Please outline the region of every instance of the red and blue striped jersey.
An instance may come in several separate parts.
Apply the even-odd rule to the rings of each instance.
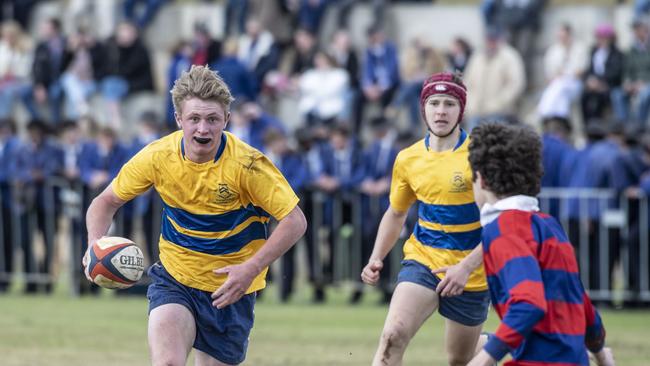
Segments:
[[[580,281],[578,267],[573,248],[560,224],[552,217],[542,213],[517,210],[506,210],[501,213],[498,218],[484,226],[482,235],[485,267],[492,303],[501,321],[494,337],[490,338],[484,349],[498,361],[510,352],[514,359],[505,365],[589,365],[587,351],[598,352],[604,345],[605,331],[599,314],[593,306]]]

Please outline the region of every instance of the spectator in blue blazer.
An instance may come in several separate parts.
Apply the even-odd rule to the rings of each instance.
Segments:
[[[372,26],[367,30],[368,46],[364,53],[361,76],[361,85],[365,102],[375,103],[379,103],[383,111],[391,102],[396,91],[398,90],[400,81],[398,55],[397,48],[392,42],[387,40],[382,30],[379,26]]]
[[[83,184],[83,202],[82,217],[85,217],[88,208],[93,198],[105,188],[117,174],[120,169],[130,156],[129,149],[118,142],[116,132],[109,127],[104,127],[99,129],[95,140],[85,145],[82,154],[83,158],[80,162],[80,171]],[[123,213],[119,212],[116,218],[118,230],[122,228]],[[84,240],[80,253],[86,253],[88,243]],[[82,238],[87,238],[87,234],[85,224],[83,228]]]
[[[265,153],[284,176],[294,191],[300,196],[303,202],[304,191],[309,179],[309,173],[301,156],[289,148],[287,137],[281,132],[271,128],[264,136],[265,149]],[[283,256],[280,262],[281,267],[280,290],[280,300],[284,302],[288,301],[293,292],[293,288],[295,273],[295,260],[296,250],[294,246]]]
[[[237,57],[238,51],[238,42],[234,39],[229,39],[225,41],[223,49],[223,56],[211,66],[211,69],[216,70],[229,87],[232,95],[237,99],[255,100],[257,97],[257,88],[254,76]]]
[[[12,161],[16,159],[21,144],[19,140],[15,135],[15,125],[12,120],[4,119],[0,121],[0,200],[2,235],[0,238],[0,272],[4,275],[11,275],[13,269],[14,245],[15,235],[13,215],[14,209],[14,204],[12,198],[13,190],[12,183],[15,179],[11,170]],[[6,292],[11,284],[10,277],[6,277],[0,280],[0,293]]]
[[[327,244],[330,254],[328,259],[323,265],[323,285],[332,281],[334,274],[334,260],[337,255],[349,256],[353,253],[337,253],[335,249],[341,247],[338,240],[352,240],[354,232],[346,228],[360,228],[361,217],[354,217],[354,206],[359,207],[357,188],[363,177],[362,163],[363,159],[361,148],[347,125],[339,124],[332,128],[328,143],[324,149],[322,157],[323,167],[322,174],[314,180],[315,187],[326,195],[323,215],[324,223],[329,229],[329,234]]]
[[[572,155],[574,149],[570,142],[571,126],[570,121],[563,117],[548,117],[543,120],[542,151],[542,160],[544,171],[541,181],[541,187],[556,188],[562,187],[561,180],[563,161]],[[549,207],[545,211],[559,219],[560,215],[559,201],[556,198],[549,201]]]
[[[300,127],[295,133],[299,154],[305,167],[307,178],[303,191],[299,193],[301,200],[301,206],[309,223],[304,237],[306,246],[307,260],[307,266],[310,282],[313,288],[313,294],[312,301],[319,304],[325,300],[325,282],[323,277],[320,251],[320,245],[318,233],[318,228],[323,225],[323,203],[316,182],[323,173],[323,151],[325,147],[329,131],[325,126]]]
[[[393,165],[398,152],[396,141],[397,133],[385,117],[376,117],[370,122],[373,133],[373,143],[364,151],[362,163],[363,177],[359,187],[361,193],[362,213],[361,228],[362,232],[361,246],[362,250],[360,266],[364,266],[368,261],[372,251],[380,221],[389,205],[389,196]],[[379,285],[383,295],[381,301],[389,304],[392,292],[390,286],[391,278],[387,275],[390,271],[390,261],[386,261],[386,265],[383,269],[382,281]],[[361,300],[364,286],[359,279],[349,302],[355,304]]]
[[[179,41],[172,50],[172,57],[167,72],[167,90],[171,90],[173,87],[176,80],[181,76],[182,72],[189,70],[192,64],[192,55],[193,51],[192,46],[188,41]],[[174,131],[178,128],[176,122],[174,114],[174,110],[171,93],[167,93],[166,100],[166,112],[165,125],[168,131]]]
[[[58,188],[47,183],[54,177],[60,176],[63,162],[63,154],[59,148],[48,136],[48,127],[43,121],[35,120],[27,125],[28,138],[19,151],[14,162],[13,176],[18,179],[18,193],[20,209],[21,234],[26,273],[33,275],[39,275],[40,278],[32,277],[28,278],[25,292],[32,293],[42,291],[49,293],[52,289],[51,267],[54,253],[54,245],[59,207],[58,202]],[[35,231],[31,228],[36,228],[42,235],[45,246],[44,256],[40,261],[35,256],[33,235]]]
[[[230,122],[226,129],[245,142],[261,151],[264,151],[264,142],[263,138],[266,132],[271,129],[275,129],[285,133],[285,128],[281,122],[274,117],[264,112],[260,105],[255,102],[243,100],[236,100],[231,106],[231,115]]]

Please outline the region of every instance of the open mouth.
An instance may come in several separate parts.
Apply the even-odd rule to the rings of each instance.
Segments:
[[[212,140],[211,138],[193,137],[194,141],[195,141],[201,144],[208,144]]]

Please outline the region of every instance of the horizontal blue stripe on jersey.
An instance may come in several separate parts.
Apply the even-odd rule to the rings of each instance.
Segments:
[[[552,238],[556,238],[560,243],[570,243],[564,231],[560,225],[555,218],[551,217],[542,217],[538,215],[532,215],[531,219],[532,223],[532,231],[535,239],[537,243],[542,243]]]
[[[573,304],[583,304],[583,290],[578,273],[572,273],[560,270],[544,270],[542,273],[544,283],[545,295],[546,299],[550,301],[560,301]]]
[[[259,207],[254,206],[250,203],[247,207],[243,207],[223,214],[207,215],[209,214],[195,214],[179,208],[174,208],[164,203],[164,209],[163,220],[165,214],[181,227],[190,230],[209,232],[218,232],[231,230],[251,217],[271,217],[266,211]]]
[[[544,316],[544,310],[530,303],[524,302],[519,302],[517,303],[513,303],[509,306],[506,314],[502,320],[508,327],[525,337],[527,331],[531,330],[537,322],[539,322]]]
[[[524,257],[511,258],[498,272],[497,275],[488,275],[487,278],[489,288],[494,289],[503,288],[504,292],[494,299],[498,304],[505,304],[509,297],[509,291],[523,281],[529,280],[527,281],[541,282],[542,280],[539,266],[535,258],[531,256]],[[508,278],[508,284],[502,284],[498,278]],[[504,288],[506,285],[510,288]],[[537,268],[533,270],[536,266]]]
[[[555,270],[544,270],[541,274],[544,283],[545,297],[546,301],[559,301],[574,304],[581,304],[583,301],[582,287],[580,283],[578,274]],[[521,266],[528,266],[535,265],[528,259],[533,257],[524,257],[511,260],[499,273],[498,276],[510,275],[508,286],[515,287],[520,281],[529,280],[538,282],[541,280],[531,272],[525,272],[521,271]],[[504,288],[495,275],[487,275],[488,286],[491,290],[492,301],[499,304],[505,304],[509,298],[509,290]],[[511,266],[510,263],[514,262],[519,264]]]
[[[442,231],[428,229],[416,224],[414,231],[414,235],[419,242],[427,246],[444,249],[457,250],[471,250],[480,242],[481,236],[481,228],[465,232],[456,232],[450,233]]]
[[[161,232],[163,239],[193,251],[214,255],[222,255],[239,252],[245,245],[254,240],[263,239],[267,239],[267,229],[266,224],[259,222],[253,222],[240,232],[234,235],[221,239],[215,239],[199,238],[178,232],[167,218],[163,217],[162,228]]]
[[[458,225],[474,223],[480,220],[480,212],[477,206],[474,202],[466,204],[456,205],[445,205],[429,204],[418,200],[418,212],[419,218],[429,222],[445,225]]]
[[[523,348],[519,348],[512,353],[514,359],[522,361],[544,362],[546,364],[553,363],[583,365],[589,365],[588,358],[584,341],[584,336],[580,335],[574,335],[539,333],[530,333],[525,342],[526,346],[525,353]]]

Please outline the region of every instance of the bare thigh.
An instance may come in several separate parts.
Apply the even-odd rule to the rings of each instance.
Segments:
[[[467,326],[446,318],[445,337],[445,345],[450,365],[465,365],[472,359],[476,351],[477,342],[482,330],[482,324],[475,326]]]
[[[149,349],[153,366],[164,365],[185,365],[189,353],[195,340],[196,332],[195,320],[192,313],[184,306],[180,304],[171,303],[159,306],[152,310],[149,315],[148,332]]]

